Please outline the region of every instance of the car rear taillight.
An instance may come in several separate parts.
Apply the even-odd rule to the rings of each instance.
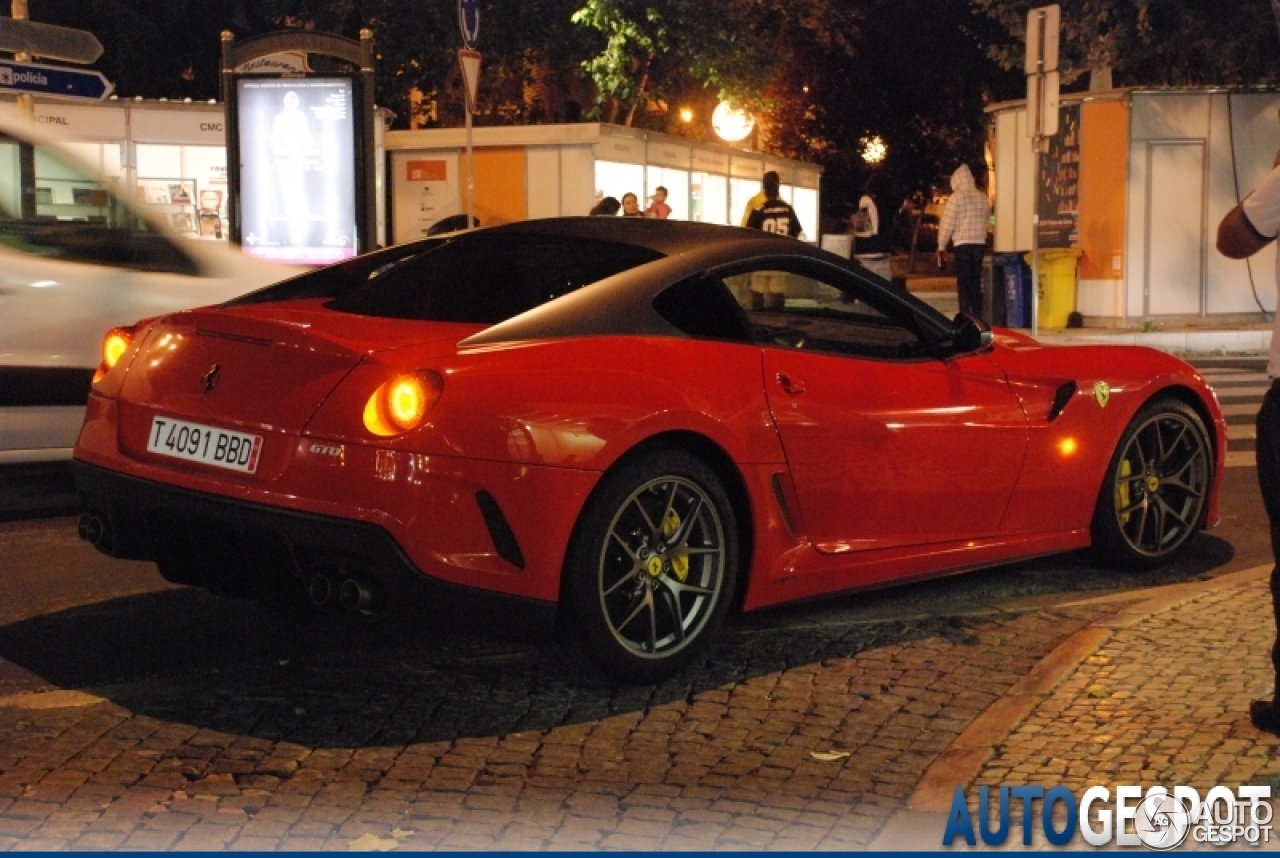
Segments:
[[[443,390],[443,380],[439,374],[429,370],[422,370],[412,373],[398,375],[379,386],[366,402],[363,417],[365,427],[375,435],[386,437],[401,434],[419,426],[438,400]]]
[[[95,384],[104,377],[116,364],[128,349],[132,342],[136,327],[115,328],[108,332],[102,343],[101,355],[102,359],[99,367],[92,378]]]

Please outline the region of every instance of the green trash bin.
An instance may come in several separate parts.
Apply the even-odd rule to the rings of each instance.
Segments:
[[[1039,253],[1038,288],[1038,323],[1040,327],[1062,329],[1067,327],[1070,314],[1076,310],[1077,264],[1082,252],[1079,248],[1041,249]],[[1029,252],[1026,256],[1028,264],[1032,263]]]

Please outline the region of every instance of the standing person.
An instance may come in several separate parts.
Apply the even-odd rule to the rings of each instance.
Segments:
[[[982,317],[983,297],[981,278],[983,253],[984,254],[991,211],[985,193],[978,189],[968,165],[962,163],[952,175],[950,181],[952,191],[939,226],[937,250],[938,267],[943,266],[945,246],[954,239],[954,254],[960,312]]]
[[[746,227],[795,238],[802,234],[802,228],[794,209],[779,197],[780,185],[778,174],[771,170],[764,175],[762,186],[765,202],[748,213]],[[753,275],[751,285],[751,303],[753,309],[780,309],[785,307],[786,279],[783,273],[766,272]]]
[[[668,195],[668,189],[664,186],[658,186],[655,190],[649,206],[644,213],[646,217],[658,219],[667,219],[671,212],[671,206],[666,203]]]
[[[803,231],[797,215],[792,207],[780,198],[780,182],[778,174],[772,170],[765,174],[762,185],[763,202],[747,212],[746,227],[797,238]]]
[[[777,171],[767,171],[762,178],[762,188],[748,200],[741,217],[740,226],[744,227],[748,227],[750,218],[753,212],[767,201],[767,197],[763,186],[770,181],[770,176],[774,177],[772,181],[779,182]]]
[[[1269,522],[1273,559],[1280,563],[1280,314],[1275,314],[1267,370],[1271,383],[1256,418],[1256,455],[1258,479]],[[1280,231],[1280,152],[1277,152],[1272,170],[1255,191],[1227,214],[1219,225],[1216,246],[1220,253],[1232,259],[1243,259],[1253,255],[1272,241]],[[1272,699],[1252,701],[1250,708],[1250,721],[1259,730],[1280,734],[1280,565],[1273,567],[1270,583],[1277,637],[1271,653],[1275,682]],[[1280,293],[1280,255],[1278,255],[1275,276]]]
[[[891,250],[888,234],[890,224],[881,217],[883,197],[881,187],[883,183],[879,174],[875,174],[866,183],[856,211],[852,218],[854,242],[854,259],[865,268],[887,281],[892,282]]]
[[[621,216],[626,217],[644,217],[639,207],[637,196],[633,193],[626,193],[622,198],[621,203],[622,207]]]

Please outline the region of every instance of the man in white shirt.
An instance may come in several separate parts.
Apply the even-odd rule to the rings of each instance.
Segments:
[[[1267,371],[1272,382],[1257,416],[1256,458],[1258,479],[1268,517],[1274,558],[1280,558],[1280,315],[1274,315]],[[1243,259],[1253,255],[1275,239],[1280,230],[1280,153],[1277,153],[1273,168],[1257,189],[1225,216],[1218,228],[1217,250],[1231,259]],[[1274,615],[1278,632],[1272,655],[1276,684],[1272,699],[1254,701],[1250,708],[1250,719],[1257,729],[1280,734],[1280,595],[1280,567],[1274,567],[1270,581]],[[1280,292],[1280,255],[1277,255],[1276,282]]]
[[[954,254],[960,312],[981,318],[983,312],[982,263],[991,211],[986,194],[978,189],[969,167],[962,163],[950,178],[952,194],[948,201],[939,226],[937,249],[938,266],[942,267],[944,251],[949,241],[954,241],[955,249]]]

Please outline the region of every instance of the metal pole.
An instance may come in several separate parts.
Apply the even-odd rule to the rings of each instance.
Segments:
[[[237,64],[234,57],[234,33],[228,29],[220,32],[221,60],[220,80],[221,84],[221,95],[224,106],[224,124],[226,145],[227,189],[228,242],[232,245],[242,245],[241,183],[238,117],[238,99],[234,86],[234,70]]]
[[[363,27],[360,31],[361,71],[361,82],[358,109],[359,118],[358,135],[360,148],[356,160],[359,174],[357,208],[358,240],[357,251],[361,253],[370,251],[380,246],[377,233],[376,140],[377,130],[373,127],[378,118],[374,115],[375,71],[375,55],[372,29]]]
[[[465,228],[472,229],[474,222],[474,168],[472,130],[472,119],[471,106],[468,99],[466,106],[466,119],[465,117],[467,165],[466,190],[467,197],[466,208],[466,214],[467,218]]]
[[[1038,29],[1038,59],[1035,85],[1038,93],[1033,140],[1033,179],[1031,263],[1031,330],[1033,337],[1038,337],[1038,316],[1039,266],[1038,262],[1039,232],[1040,157],[1043,138],[1043,118],[1047,93],[1045,85],[1046,79],[1044,64],[1047,13],[1041,10],[1038,14],[1040,21]]]
[[[28,93],[20,93],[16,99],[19,115],[33,121],[35,117],[34,96]],[[27,20],[29,13],[27,0],[11,0],[11,17],[15,20]],[[24,52],[18,52],[13,56],[16,62],[27,62],[31,61],[31,56]]]
[[[1039,275],[1038,252],[1039,243],[1038,228],[1039,224],[1038,207],[1039,192],[1040,144],[1041,136],[1037,134],[1033,141],[1034,148],[1033,157],[1033,187],[1035,191],[1033,199],[1031,255],[1031,328],[1033,337],[1038,337],[1038,297]]]

